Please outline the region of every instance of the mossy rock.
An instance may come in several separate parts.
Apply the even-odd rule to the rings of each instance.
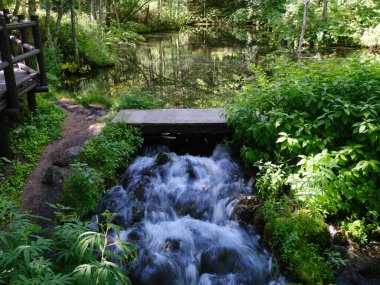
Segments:
[[[306,241],[310,243],[314,243],[319,245],[321,249],[326,249],[330,246],[331,238],[327,225],[319,214],[314,214],[307,210],[299,210],[292,215],[292,220],[296,228],[301,234]]]
[[[289,216],[272,218],[265,225],[263,238],[269,245],[272,250],[280,259],[280,263],[283,270],[291,279],[304,284],[314,284],[332,281],[332,276],[331,269],[322,257],[320,253],[324,251],[328,246],[330,242],[330,237],[327,226],[319,215],[312,215],[312,213],[306,210],[300,210],[293,213]]]

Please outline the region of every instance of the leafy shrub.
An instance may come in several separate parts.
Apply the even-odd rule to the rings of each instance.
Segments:
[[[163,106],[163,101],[158,98],[153,94],[148,93],[144,91],[135,89],[128,92],[124,91],[116,95],[116,98],[114,106],[115,109],[150,109],[159,108]]]
[[[235,103],[228,106],[228,121],[235,129],[236,140],[242,142],[241,155],[247,164],[256,166],[259,170],[256,185],[258,191],[268,199],[264,209],[267,222],[265,229],[265,236],[271,248],[299,279],[310,284],[330,279],[331,273],[323,274],[328,260],[324,252],[327,243],[320,244],[321,237],[318,237],[322,220],[320,216],[334,218],[339,222],[343,221],[343,227],[353,239],[362,244],[367,241],[367,234],[379,224],[380,198],[378,188],[380,181],[380,120],[378,115],[380,111],[380,73],[377,60],[349,59],[306,64],[279,61],[262,69],[255,69],[257,76],[256,82],[247,86],[244,93],[237,97]],[[288,210],[290,199],[298,211]]]
[[[100,135],[85,143],[82,153],[82,159],[92,167],[100,171],[106,180],[108,186],[110,186],[116,182],[119,172],[125,170],[135,154],[142,144],[143,140],[139,130],[126,124],[120,123],[119,124],[109,123],[102,131]]]
[[[32,170],[34,165],[37,161],[45,146],[60,137],[62,128],[61,124],[64,118],[64,114],[62,110],[50,102],[39,96],[37,98],[37,111],[33,114],[27,113],[16,123],[11,126],[10,134],[11,138],[11,146],[16,159],[12,162],[1,159],[0,168],[0,193],[10,199],[17,199],[21,191],[26,179]]]
[[[84,215],[94,210],[104,190],[103,181],[101,176],[94,169],[89,167],[87,164],[79,163],[75,163],[71,165],[72,169],[72,173],[70,175],[65,181],[64,186],[63,201],[68,205],[74,208],[79,215]]]
[[[53,228],[51,233],[42,238],[41,233],[41,227],[34,223],[33,218],[39,218],[16,212],[14,205],[6,200],[0,198],[0,241],[1,253],[0,258],[1,278],[0,283],[5,284],[59,284],[63,285],[86,284],[96,284],[101,285],[112,284],[116,281],[120,284],[130,284],[129,279],[116,264],[111,261],[114,257],[111,248],[117,248],[120,252],[119,257],[122,264],[136,258],[136,250],[132,245],[119,239],[120,228],[109,222],[111,214],[105,213],[103,222],[92,223],[80,221],[78,217],[70,217],[59,213],[60,223]],[[107,236],[113,232],[115,242],[109,241]],[[93,232],[89,228],[99,228],[99,232]]]
[[[37,98],[37,104],[38,108],[35,114],[29,113],[23,117],[22,122],[11,131],[11,139],[12,149],[16,156],[26,159],[33,164],[37,160],[42,151],[44,146],[53,141],[59,138],[62,130],[61,124],[64,118],[64,113],[60,108],[49,102],[41,98]]]
[[[277,176],[281,183],[288,185],[299,202],[310,208],[316,209],[326,214],[335,215],[342,213],[349,215],[356,213],[361,217],[368,211],[378,211],[380,204],[377,188],[380,179],[379,154],[380,123],[378,115],[380,111],[380,73],[376,63],[354,59],[346,61],[310,64],[281,64],[272,68],[273,77],[268,77],[262,72],[255,85],[247,85],[246,92],[239,97],[236,104],[229,107],[229,122],[234,126],[238,140],[243,140],[242,154],[247,163],[254,164],[257,160],[272,161],[271,165],[283,165],[281,173],[273,171],[259,179],[259,189],[264,189],[260,184],[269,175],[268,183],[274,185],[270,180]]]
[[[75,94],[75,99],[81,104],[86,106],[92,104],[98,104],[106,107],[109,108],[112,106],[112,98],[109,96],[108,91],[101,87],[96,84],[86,84],[88,85],[82,87],[80,91]]]

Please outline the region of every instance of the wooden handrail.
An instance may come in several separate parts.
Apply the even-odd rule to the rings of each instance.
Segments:
[[[9,63],[7,62],[0,62],[0,71],[5,69],[5,68],[9,66]]]
[[[7,30],[11,31],[9,30],[23,29],[36,26],[36,22],[34,21],[24,21],[26,22],[16,23],[11,23],[6,25]]]
[[[15,64],[30,58],[33,56],[40,54],[41,51],[39,49],[36,49],[23,53],[19,55],[12,58],[12,63]]]

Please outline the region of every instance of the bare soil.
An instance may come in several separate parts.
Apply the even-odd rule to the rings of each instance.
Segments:
[[[65,111],[66,117],[63,127],[63,131],[61,139],[47,146],[40,158],[36,166],[28,179],[24,189],[22,200],[22,210],[46,218],[50,219],[54,218],[54,210],[47,203],[54,204],[59,203],[62,193],[62,187],[59,187],[47,185],[42,182],[44,176],[47,170],[52,164],[55,155],[73,146],[83,146],[85,142],[93,136],[98,133],[98,131],[104,124],[98,123],[97,118],[106,114],[105,108],[95,106],[85,107],[78,105],[72,100],[63,99],[55,103]],[[64,174],[68,175],[70,169],[61,169]],[[41,221],[40,224],[48,226],[50,221]]]

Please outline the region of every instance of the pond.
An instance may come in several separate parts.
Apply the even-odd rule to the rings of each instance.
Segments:
[[[265,65],[281,56],[293,60],[297,60],[296,54],[289,49],[283,50],[268,47],[267,43],[256,37],[254,30],[237,29],[232,31],[204,27],[202,28],[189,28],[176,32],[150,34],[144,35],[145,41],[139,44],[136,55],[128,56],[128,51],[120,51],[120,62],[113,68],[94,71],[89,75],[71,84],[77,86],[75,90],[80,97],[84,98],[94,93],[102,93],[115,102],[116,108],[139,107],[137,98],[142,98],[145,102],[142,107],[149,108],[161,107],[170,108],[201,108],[220,107],[233,98],[235,93],[240,91],[243,85],[254,80],[254,73],[252,67]],[[355,52],[354,49],[325,48],[309,50],[302,54],[302,60],[319,60],[329,57],[344,57]]]

